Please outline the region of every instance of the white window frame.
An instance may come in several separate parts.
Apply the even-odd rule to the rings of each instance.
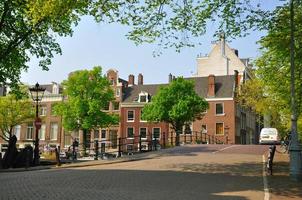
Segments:
[[[134,122],[135,120],[135,110],[127,110],[127,122]],[[132,111],[133,113],[133,119],[131,120],[129,120],[128,116],[129,118],[129,112]]]
[[[202,124],[201,127],[201,133],[207,133],[207,124]],[[205,129],[204,131],[202,126],[205,125],[206,128]],[[216,130],[216,127],[215,128]]]
[[[100,136],[101,140],[106,140],[107,136],[106,138],[107,134],[107,133],[106,129],[101,129],[101,133]],[[105,137],[101,137],[103,136],[103,131],[105,131]]]
[[[225,135],[224,126],[224,122],[217,122],[215,124],[215,135],[218,136],[224,136]],[[217,134],[217,124],[219,124],[217,123],[222,124],[223,127],[222,128],[223,134]]]
[[[148,136],[148,128],[146,127],[140,127],[139,129],[139,133],[141,136],[141,128],[147,129],[146,130],[146,137],[143,137],[140,139],[147,140]]]
[[[17,138],[17,140],[20,140],[21,130],[21,125],[17,125],[16,126],[15,125],[13,129],[13,133]]]
[[[120,107],[120,102],[116,101],[117,102],[112,102],[112,110],[115,111],[119,111]],[[118,103],[118,109],[115,109],[115,103]]]
[[[45,140],[46,129],[46,125],[43,123],[41,126],[40,130],[39,128],[39,134],[38,132],[39,136],[39,140]],[[44,136],[42,139],[41,135],[42,137],[41,133],[42,135],[42,130],[43,128],[41,127],[44,127],[44,132],[43,136]]]
[[[157,128],[159,129],[159,137],[155,139],[157,139],[160,140],[161,136],[161,128],[159,127],[153,127],[152,130],[152,141],[154,138],[154,129],[158,129]]]
[[[215,115],[218,116],[224,116],[225,115],[224,104],[225,103],[221,102],[219,103],[215,103]],[[222,113],[217,113],[217,104],[221,104],[222,106]]]
[[[51,122],[50,126],[50,140],[52,141],[56,141],[58,138],[59,127],[57,122]],[[51,138],[52,137],[53,125],[56,124],[57,126],[57,130],[55,136],[55,138]]]
[[[134,139],[135,135],[135,128],[133,127],[127,127],[127,139]],[[133,137],[128,137],[129,133],[128,135],[128,129],[131,128],[133,129]]]
[[[26,129],[26,140],[33,140],[33,137],[34,137],[34,128],[33,125],[31,125],[29,126],[28,124],[27,129]],[[29,130],[29,127],[31,129],[31,136],[32,136],[31,138],[28,138],[28,132],[30,132],[28,131]],[[31,128],[30,127],[31,127]]]
[[[41,106],[40,108],[41,112],[40,110],[40,116],[46,116],[47,114],[47,106]]]

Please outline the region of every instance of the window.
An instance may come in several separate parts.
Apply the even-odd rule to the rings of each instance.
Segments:
[[[45,135],[46,125],[44,124],[42,124],[40,129],[39,130],[39,139],[41,140],[45,140]]]
[[[39,113],[41,117],[42,116],[46,116],[47,112],[47,107],[46,106],[42,106],[39,111],[41,112]]]
[[[114,85],[115,81],[114,79],[111,79],[110,82],[111,85]]]
[[[108,112],[110,105],[109,101],[108,104],[107,102],[104,106],[104,110],[107,110]]]
[[[120,95],[120,88],[116,88],[116,96],[119,97]]]
[[[217,103],[216,106],[216,115],[223,115],[224,114],[223,103]]]
[[[184,125],[184,133],[187,134],[192,134],[192,123],[188,123]]]
[[[147,139],[147,128],[140,128],[140,135],[142,139]]]
[[[207,125],[203,124],[201,128],[202,133],[207,133]]]
[[[146,95],[140,95],[140,102],[147,102],[147,100]]]
[[[127,138],[134,138],[134,128],[132,127],[128,127],[127,130]]]
[[[56,123],[51,123],[50,136],[50,140],[57,140],[58,130],[58,124]]]
[[[32,124],[28,124],[27,128],[26,137],[27,140],[32,140],[33,138],[33,125]]]
[[[127,121],[134,121],[134,112],[135,111],[131,110],[127,112]]]
[[[16,125],[13,130],[13,134],[17,137],[17,140],[20,140],[20,138],[21,126],[20,125]]]
[[[107,130],[103,129],[101,131],[101,137],[102,139],[106,139],[106,131]]]
[[[159,139],[160,137],[160,128],[153,128],[153,138]]]
[[[99,139],[99,130],[94,130],[94,139],[97,140]]]
[[[72,145],[71,141],[72,141],[71,135],[67,133],[64,133],[64,146],[67,147],[71,146]]]
[[[115,110],[119,110],[119,102],[113,102],[113,109]]]
[[[224,130],[223,125],[224,127],[223,123],[216,123],[216,135],[223,135],[224,134]]]

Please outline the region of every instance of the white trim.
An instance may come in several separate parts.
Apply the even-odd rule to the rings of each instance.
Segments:
[[[206,101],[221,101],[234,100],[234,98],[232,97],[227,97],[225,98],[205,98]]]
[[[132,102],[134,103],[121,103],[121,105],[119,106],[126,108],[140,107],[144,107],[146,103]]]
[[[127,137],[125,138],[130,139],[134,139],[135,135],[135,128],[130,126],[131,127],[127,127]],[[132,128],[133,130],[133,137],[128,137],[128,128]]]
[[[224,122],[215,122],[215,136],[224,136],[225,135],[224,126]],[[223,134],[217,134],[217,129],[216,131],[217,127],[217,123],[222,123],[223,124],[223,128],[222,131],[223,129]]]
[[[127,111],[127,122],[134,122],[135,120],[135,110],[128,110]],[[129,120],[128,117],[128,115],[129,111],[132,111],[133,113],[133,120]]]

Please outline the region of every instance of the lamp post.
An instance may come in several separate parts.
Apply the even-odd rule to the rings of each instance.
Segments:
[[[34,125],[35,123],[35,141],[34,145],[35,145],[34,153],[34,157],[33,164],[35,165],[39,165],[40,161],[39,152],[39,139],[38,134],[39,130],[41,127],[41,120],[39,117],[38,107],[40,100],[41,102],[44,94],[45,88],[40,87],[40,86],[37,82],[34,87],[30,88],[29,88],[31,95],[32,98],[35,103],[36,111],[35,120]]]
[[[290,175],[291,179],[298,181],[302,181],[302,166],[301,149],[301,145],[299,144],[297,130],[297,113],[295,83],[295,63],[294,59],[295,51],[295,42],[294,33],[295,29],[294,22],[294,0],[290,0],[290,54],[290,70],[291,80],[290,82],[291,96],[291,145],[289,150],[290,152]]]

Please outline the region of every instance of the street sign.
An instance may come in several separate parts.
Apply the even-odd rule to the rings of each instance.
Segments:
[[[42,124],[41,118],[37,117],[35,120],[34,124],[35,124],[36,129],[40,129]]]

